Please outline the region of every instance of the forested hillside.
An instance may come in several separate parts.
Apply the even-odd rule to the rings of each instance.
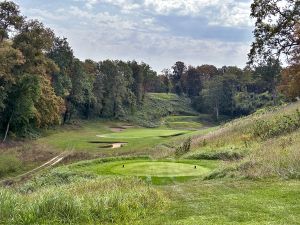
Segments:
[[[220,115],[225,115],[232,118],[252,113],[261,107],[278,105],[287,99],[292,100],[297,96],[297,87],[295,83],[290,83],[289,76],[298,68],[297,57],[293,57],[291,67],[283,70],[282,66],[278,59],[271,57],[253,66],[242,68],[234,66],[226,66],[219,68],[213,65],[188,66],[183,62],[176,62],[171,69],[166,69],[158,74],[146,63],[133,61],[128,62],[107,60],[98,62],[88,59],[82,62],[74,56],[73,51],[66,38],[57,37],[52,30],[36,20],[30,20],[23,16],[15,2],[5,1],[0,3],[1,17],[0,60],[1,66],[0,89],[0,125],[1,135],[5,141],[7,136],[35,136],[39,133],[39,129],[70,122],[73,119],[82,119],[105,118],[124,119],[135,116],[142,109],[145,102],[145,94],[149,92],[172,93],[190,98],[195,111],[213,115],[217,121]]]

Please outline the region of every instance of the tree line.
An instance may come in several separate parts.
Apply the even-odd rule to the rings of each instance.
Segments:
[[[66,123],[75,117],[86,119],[99,117],[121,119],[135,112],[142,105],[147,92],[164,92],[187,96],[191,98],[193,106],[200,112],[213,114],[218,119],[220,114],[233,117],[252,113],[260,107],[277,104],[286,99],[293,100],[300,95],[299,24],[299,4],[295,1],[290,0],[290,8],[280,11],[283,18],[274,35],[274,28],[264,25],[269,13],[277,12],[265,10],[276,6],[280,1],[266,1],[255,0],[252,6],[252,17],[257,18],[255,34],[256,38],[249,56],[250,61],[249,65],[242,69],[234,66],[225,66],[219,69],[213,65],[188,66],[183,62],[176,62],[172,68],[163,70],[159,75],[147,64],[134,61],[107,60],[99,62],[91,60],[81,61],[75,57],[73,51],[66,38],[57,37],[52,30],[46,27],[39,20],[30,20],[21,14],[18,5],[11,1],[4,1],[0,3],[0,130],[5,140],[8,133],[19,135],[27,135],[34,134],[37,129]],[[291,43],[282,43],[283,47],[277,53],[287,53],[291,56],[288,67],[282,68],[279,57],[275,57],[271,50],[275,48],[276,38],[282,38],[286,34],[285,25],[295,32],[289,32]],[[258,55],[262,59],[258,63],[254,63]]]
[[[191,66],[187,66],[182,62],[176,62],[171,70],[165,70],[163,75],[169,83],[167,90],[180,95],[185,95],[191,98],[193,106],[197,111],[214,115],[216,119],[219,119],[219,115],[225,115],[233,117],[250,114],[259,108],[279,104],[284,98],[277,88],[280,83],[280,78],[282,69],[279,60],[271,58],[265,62],[253,67],[248,66],[243,69],[233,66],[225,66],[219,69],[213,65],[203,65],[195,67]]]
[[[25,135],[33,133],[38,128],[42,128],[70,121],[75,116],[86,119],[94,117],[121,118],[127,114],[133,113],[137,106],[142,103],[146,92],[155,91],[152,87],[159,86],[160,82],[159,78],[149,65],[132,61],[128,62],[107,60],[100,62],[89,60],[81,61],[74,56],[73,51],[66,38],[56,37],[53,31],[37,20],[29,20],[21,14],[18,5],[10,1],[0,2],[0,129],[5,139],[9,131],[18,135]]]

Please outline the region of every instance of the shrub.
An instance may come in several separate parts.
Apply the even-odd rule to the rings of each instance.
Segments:
[[[221,151],[217,152],[208,152],[198,153],[191,155],[187,157],[188,159],[205,160],[238,160],[243,158],[243,154],[238,152],[228,151]]]
[[[258,137],[262,139],[266,139],[289,133],[299,128],[300,128],[300,113],[298,109],[297,108],[296,112],[288,115],[280,115],[273,117],[270,119],[260,119],[255,121],[252,126],[250,132],[254,137]]]

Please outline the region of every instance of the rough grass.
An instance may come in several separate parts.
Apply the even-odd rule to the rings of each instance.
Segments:
[[[9,144],[0,146],[0,178],[5,178],[13,176],[16,176],[34,168],[42,164],[58,153],[49,146],[41,145],[31,142],[23,143],[25,142],[17,142]]]
[[[16,157],[12,155],[0,155],[0,178],[1,178],[10,174],[12,174],[18,172],[21,168],[21,161]]]
[[[116,177],[112,178],[105,178],[90,180],[83,182],[77,182],[57,187],[49,187],[45,189],[41,189],[30,194],[20,194],[10,190],[0,189],[0,224],[101,224],[140,224],[140,220],[150,215],[154,216],[165,208],[167,200],[160,192],[149,186],[140,180],[132,178],[121,178]]]
[[[197,136],[193,138],[192,145],[192,152],[184,157],[195,159],[216,159],[216,158],[228,160],[232,159],[239,160],[236,165],[239,176],[255,178],[278,177],[287,179],[300,177],[300,148],[299,113],[300,103],[293,104],[276,108],[261,110],[254,114],[247,117],[236,120],[226,124],[219,129],[206,135]]]
[[[212,122],[210,122],[208,121],[210,120],[205,118],[209,118],[205,116],[207,115],[197,116],[178,116],[174,115],[176,116],[169,116],[163,119],[163,122],[162,122],[166,127],[174,129],[180,129],[195,130],[203,128],[207,126],[212,126]]]

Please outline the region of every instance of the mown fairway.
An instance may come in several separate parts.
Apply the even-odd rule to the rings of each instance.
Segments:
[[[41,138],[38,142],[55,147],[61,151],[73,151],[95,153],[101,153],[107,155],[117,155],[125,153],[132,154],[149,154],[146,152],[156,145],[170,141],[173,137],[191,133],[189,130],[180,130],[165,128],[146,128],[126,126],[128,124],[122,123],[118,123],[103,121],[95,121],[93,122],[85,123],[80,127],[78,126],[74,129],[65,129],[64,131],[50,134],[46,138]],[[125,143],[121,149],[111,149],[110,144],[114,143]]]

